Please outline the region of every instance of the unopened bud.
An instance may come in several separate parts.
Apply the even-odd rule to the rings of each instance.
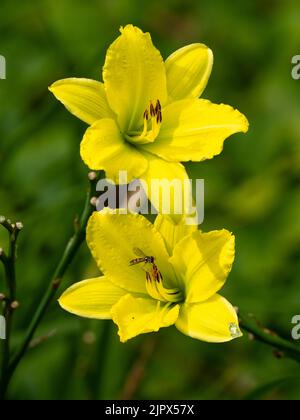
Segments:
[[[18,230],[22,230],[23,228],[24,227],[22,222],[17,222],[16,225],[16,227]]]
[[[17,301],[15,301],[11,303],[11,308],[15,310],[16,309],[20,306],[19,302]]]
[[[90,201],[91,205],[95,207],[97,206],[97,202],[98,198],[96,197],[92,197]]]
[[[90,181],[94,181],[97,177],[97,173],[93,171],[89,173],[88,176],[88,177]]]

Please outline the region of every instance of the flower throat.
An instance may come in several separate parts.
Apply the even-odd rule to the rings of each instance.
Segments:
[[[131,266],[143,263],[145,264],[146,278],[146,289],[148,293],[153,299],[164,302],[175,303],[182,301],[183,297],[182,293],[179,289],[175,288],[171,289],[165,288],[163,284],[163,277],[156,264],[155,263],[155,257],[151,256],[146,256],[140,249],[135,249],[134,252],[140,258],[136,258],[130,261],[130,266]]]
[[[131,131],[127,134],[125,134],[126,139],[130,142],[134,144],[145,144],[153,142],[157,137],[159,133],[162,121],[162,112],[161,105],[159,100],[157,100],[155,105],[151,100],[148,108],[144,111],[143,118],[143,132],[135,131]]]

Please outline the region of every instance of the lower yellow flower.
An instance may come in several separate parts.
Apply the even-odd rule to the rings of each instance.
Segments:
[[[183,223],[175,224],[168,218],[158,216],[154,225],[139,215],[118,215],[103,212],[93,214],[89,222],[87,233],[87,242],[98,265],[105,276],[84,281],[73,285],[61,296],[59,303],[65,310],[80,316],[97,319],[111,319],[118,325],[120,340],[124,342],[140,334],[156,331],[163,327],[175,325],[179,331],[194,338],[208,342],[220,343],[229,341],[242,335],[239,326],[236,312],[229,302],[217,293],[223,286],[233,264],[235,252],[235,240],[233,235],[225,230],[202,233],[193,226],[187,226]]]

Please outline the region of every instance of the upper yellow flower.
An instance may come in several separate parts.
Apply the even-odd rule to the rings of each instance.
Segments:
[[[85,317],[99,319],[112,319],[118,325],[120,338],[122,342],[143,333],[151,332],[175,324],[180,331],[194,338],[209,342],[222,343],[241,336],[236,312],[229,302],[216,293],[222,288],[231,269],[234,259],[234,236],[225,230],[202,233],[193,226],[188,226],[182,223],[176,225],[168,218],[158,216],[154,226],[140,215],[114,215],[107,212],[93,214],[89,222],[87,233],[87,242],[96,261],[104,276],[77,283],[67,290],[59,300],[61,306],[69,312]]]
[[[90,125],[81,143],[81,157],[91,170],[105,170],[108,177],[116,181],[120,170],[127,171],[129,181],[140,178],[146,181],[153,179],[183,179],[187,177],[184,167],[178,162],[199,161],[211,158],[222,151],[224,140],[232,134],[248,131],[248,121],[241,113],[226,105],[217,105],[203,99],[198,99],[204,90],[210,76],[213,62],[213,52],[203,44],[192,44],[180,49],[174,53],[164,62],[158,50],[153,46],[150,35],[131,25],[121,28],[121,34],[108,49],[103,70],[103,83],[94,80],[70,78],[56,82],[49,89],[72,113]]]

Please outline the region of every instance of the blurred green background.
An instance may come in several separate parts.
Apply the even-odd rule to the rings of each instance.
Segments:
[[[248,116],[251,126],[249,134],[235,136],[226,142],[224,153],[211,161],[187,166],[192,176],[205,179],[206,193],[204,230],[228,228],[237,236],[237,255],[232,274],[223,294],[245,311],[252,312],[267,325],[290,337],[292,316],[300,313],[300,187],[300,100],[300,83],[291,78],[291,57],[300,53],[300,8],[298,0],[245,0],[238,2],[223,0],[154,0],[147,2],[136,0],[39,0],[16,1],[1,0],[0,33],[0,53],[7,58],[7,81],[0,81],[0,214],[24,222],[25,228],[20,238],[18,268],[18,285],[21,308],[17,311],[14,344],[18,344],[72,230],[72,221],[83,205],[87,170],[79,156],[79,145],[86,126],[67,112],[46,89],[56,79],[73,76],[99,79],[107,47],[117,37],[119,26],[132,23],[151,33],[155,44],[166,58],[175,49],[192,42],[204,42],[213,49],[215,57],[214,71],[204,97],[216,102],[230,103]],[[118,342],[115,328],[111,323],[82,320],[64,312],[54,303],[39,329],[38,336],[51,333],[52,338],[28,354],[16,372],[8,396],[13,399],[78,399],[131,397],[149,399],[241,399],[251,396],[268,399],[298,399],[300,394],[300,368],[296,362],[276,359],[269,348],[246,337],[225,345],[208,345],[181,335],[175,328],[163,329],[157,334],[139,337],[125,345]],[[71,266],[63,287],[98,273],[85,245]],[[130,389],[133,366],[148,358],[143,380],[135,390]],[[0,230],[0,245],[5,246],[5,232]],[[2,271],[0,271],[0,292],[4,288]]]

